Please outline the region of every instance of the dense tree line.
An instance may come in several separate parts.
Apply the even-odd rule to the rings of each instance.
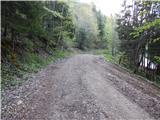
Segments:
[[[76,37],[75,43],[75,47],[76,47],[83,50],[96,49],[102,49],[106,47],[107,45],[106,33],[105,29],[106,19],[104,15],[98,10],[97,10],[95,5],[93,4],[87,4],[75,2],[72,2],[71,5],[70,4],[72,10],[74,23],[75,25],[75,39]]]
[[[139,1],[133,0],[131,4],[127,3],[127,1],[125,0],[122,6],[123,8],[120,15],[118,15],[117,24],[118,24],[117,31],[118,31],[119,39],[121,40],[120,45],[120,51],[123,52],[123,58],[125,58],[125,64],[126,64],[131,68],[132,68],[137,72],[138,72],[138,68],[143,66],[146,69],[144,70],[147,74],[150,71],[154,71],[154,69],[159,69],[159,65],[160,61],[159,62],[160,52],[160,24],[160,14],[159,10],[160,2],[156,1]],[[151,67],[154,65],[156,68]]]
[[[32,42],[35,42],[34,38],[36,37],[43,42],[45,46],[40,46],[46,48],[46,50],[50,47],[55,48],[59,46],[66,46],[65,40],[64,38],[68,39],[72,39],[74,30],[73,24],[70,12],[69,13],[69,8],[67,4],[63,2],[52,1],[38,2],[31,2],[27,1],[15,2],[3,1],[2,4],[2,51],[3,49],[4,51],[3,46],[4,45],[8,42],[12,43],[12,47],[13,51],[16,50],[15,46],[19,47],[17,45],[25,47],[25,43],[29,41],[23,41],[22,36],[25,37],[29,38]]]

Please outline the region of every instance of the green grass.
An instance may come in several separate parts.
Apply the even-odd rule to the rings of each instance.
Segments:
[[[104,54],[104,57],[107,62],[113,62],[113,56],[109,54]]]
[[[96,50],[92,50],[90,53],[97,55],[101,55],[104,56],[104,59],[109,62],[113,62],[114,61],[114,57],[110,54],[108,50],[104,49],[100,49]]]
[[[70,55],[70,52],[66,51],[62,51],[56,50],[53,55],[48,56],[47,58],[43,58],[43,57],[37,54],[33,53],[27,53],[23,55],[25,56],[19,56],[18,55],[17,60],[18,58],[17,63],[19,65],[18,69],[14,64],[11,64],[11,62],[7,62],[2,64],[1,69],[2,74],[1,79],[2,77],[1,84],[2,90],[5,87],[13,87],[22,83],[28,78],[28,74],[31,73],[38,72],[40,68],[41,69],[45,67],[52,62],[54,62],[58,59],[61,59]]]

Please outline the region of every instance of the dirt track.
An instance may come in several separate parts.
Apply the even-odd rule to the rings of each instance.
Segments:
[[[103,58],[99,56],[92,55],[86,54],[80,54],[55,64],[50,64],[47,68],[40,71],[21,86],[14,90],[2,91],[2,120],[121,120],[147,120],[156,119],[160,118],[160,90],[152,85],[131,75],[124,70],[112,64],[104,62]]]

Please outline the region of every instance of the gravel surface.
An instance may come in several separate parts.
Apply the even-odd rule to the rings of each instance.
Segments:
[[[130,74],[121,68],[117,66],[110,63],[106,63],[102,57],[93,55],[85,54],[79,54],[67,59],[48,66],[37,73],[31,76],[30,79],[15,89],[11,90],[2,90],[2,120],[147,120],[160,119],[160,90],[153,85],[135,76]]]

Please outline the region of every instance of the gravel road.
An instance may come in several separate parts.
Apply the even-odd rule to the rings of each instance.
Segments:
[[[55,64],[52,64],[40,71],[34,75],[27,81],[20,86],[13,90],[8,90],[2,91],[2,120],[149,120],[160,119],[160,89],[149,83],[135,76],[130,74],[126,71],[119,67],[110,63],[105,62],[103,58],[99,56],[87,54],[79,54]]]

